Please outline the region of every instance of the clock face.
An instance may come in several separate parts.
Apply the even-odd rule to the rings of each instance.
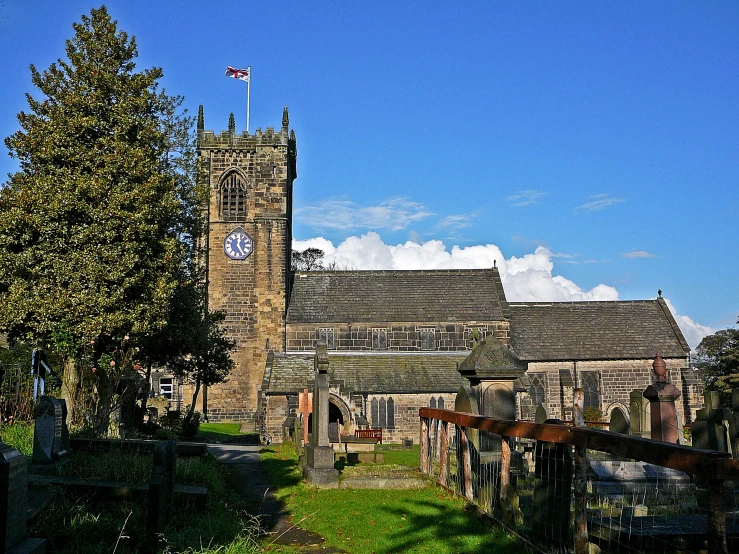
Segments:
[[[228,257],[234,260],[244,260],[252,253],[253,247],[253,241],[249,234],[240,227],[237,227],[224,239],[224,251]]]

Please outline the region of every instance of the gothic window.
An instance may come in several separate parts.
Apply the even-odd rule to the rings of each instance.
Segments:
[[[435,333],[435,328],[422,328],[418,330],[420,337],[421,346],[421,350],[436,350]]]
[[[381,397],[379,404],[379,417],[377,426],[382,428],[387,427],[387,404],[385,399]]]
[[[391,429],[395,427],[394,422],[394,400],[390,397],[387,402],[387,428]]]
[[[377,350],[387,350],[387,328],[372,328],[372,349]]]
[[[433,397],[431,397],[429,404],[430,408],[435,408],[437,407],[437,403],[435,398]]]
[[[371,416],[372,426],[375,428],[394,428],[394,400],[391,398],[387,399],[381,398],[378,402],[378,398],[373,398],[371,402]]]
[[[592,408],[600,410],[600,399],[599,374],[595,371],[581,372],[581,386],[584,392],[584,408]]]
[[[371,420],[374,428],[380,427],[379,422],[379,403],[377,398],[373,398],[371,402]]]
[[[539,404],[545,404],[545,374],[528,374],[530,384],[528,392],[530,399],[534,407],[538,407]]]
[[[445,403],[443,398],[439,396],[437,404],[438,409],[445,409]]]
[[[324,342],[329,350],[334,349],[334,328],[318,328],[318,340]]]
[[[220,203],[221,219],[226,220],[232,220],[246,216],[246,187],[239,174],[235,172],[230,172],[222,181],[220,187]]]

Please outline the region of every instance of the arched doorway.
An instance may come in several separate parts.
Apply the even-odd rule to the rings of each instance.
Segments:
[[[331,393],[329,399],[328,430],[329,440],[333,442],[338,441],[338,435],[345,430],[345,426],[351,422],[351,416],[348,408],[341,398]],[[308,417],[309,430],[312,432],[313,418],[312,412]]]

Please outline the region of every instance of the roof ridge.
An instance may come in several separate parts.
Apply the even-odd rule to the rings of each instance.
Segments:
[[[542,301],[530,302],[517,302],[515,301],[507,303],[509,307],[545,306],[578,305],[593,305],[616,304],[629,304],[652,303],[657,301],[654,299],[637,299],[635,300],[603,300],[599,301],[595,300],[579,301],[552,301],[546,302]]]
[[[445,274],[457,272],[458,273],[478,273],[493,272],[495,268],[452,268],[450,269],[423,269],[419,270],[411,269],[384,269],[362,270],[316,270],[306,271],[302,270],[293,272],[297,275],[307,275],[312,274],[319,275],[344,275],[348,274],[355,275],[360,274],[364,275],[373,274],[397,274],[401,273],[424,274]]]

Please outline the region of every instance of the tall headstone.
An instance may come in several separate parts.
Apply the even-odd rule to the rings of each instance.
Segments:
[[[633,390],[630,394],[629,414],[631,431],[631,435],[648,439],[651,435],[651,428],[648,407],[649,403],[644,397],[642,390]]]
[[[176,469],[176,441],[157,442],[154,453],[154,457],[148,492],[147,534],[150,544],[156,544],[168,521],[170,515],[174,488],[174,480]]]
[[[45,549],[45,541],[41,539],[27,539],[27,493],[26,458],[16,450],[0,441],[0,544],[3,548],[3,552],[43,553]]]
[[[717,391],[706,391],[704,394],[704,408],[697,411],[696,419],[691,425],[691,429],[693,441],[693,446],[697,448],[716,450],[724,452],[729,452],[729,446],[726,441],[726,429],[724,422],[728,415],[720,406],[720,393]]]
[[[675,401],[682,395],[675,385],[666,382],[666,364],[658,352],[652,366],[657,378],[656,382],[648,386],[642,395],[649,401],[651,433],[651,439],[678,444],[680,436]]]
[[[308,438],[309,432],[308,425],[309,417],[312,412],[313,395],[306,388],[303,392],[299,392],[299,406],[297,411],[302,417],[302,426],[303,432],[302,437],[304,445],[308,443]],[[296,436],[298,442],[301,438]]]
[[[66,455],[69,450],[69,434],[66,422],[67,416],[66,401],[49,396],[41,396],[35,411],[33,458],[33,463],[51,463]]]
[[[329,419],[329,381],[328,370],[329,362],[327,350],[325,343],[319,343],[316,348],[316,352],[314,360],[315,374],[315,381],[313,397],[313,406],[311,439],[306,448],[306,458],[303,468],[303,476],[308,483],[324,488],[337,488],[339,472],[334,467],[334,451],[330,445],[328,433]]]

